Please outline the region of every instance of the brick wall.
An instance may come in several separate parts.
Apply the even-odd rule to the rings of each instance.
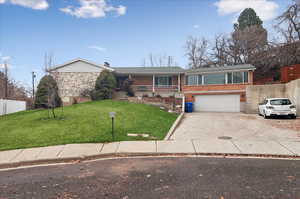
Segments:
[[[300,64],[296,64],[298,65],[286,66],[281,68],[281,81],[282,83],[286,83],[296,79],[299,79],[300,77]]]
[[[225,85],[212,85],[192,86],[185,86],[183,87],[183,91],[185,95],[186,99],[186,102],[194,102],[194,96],[197,95],[216,95],[235,94],[240,94],[241,98],[241,102],[245,102],[246,100],[246,96],[245,98],[246,92],[245,92],[247,84],[229,84]]]

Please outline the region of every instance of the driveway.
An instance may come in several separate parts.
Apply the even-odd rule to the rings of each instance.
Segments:
[[[295,120],[285,119],[272,119],[266,120],[261,117],[257,115],[238,113],[193,113],[185,114],[184,118],[170,139],[176,140],[211,139],[217,139],[222,136],[227,136],[232,137],[233,140],[263,140],[300,141],[300,119]]]

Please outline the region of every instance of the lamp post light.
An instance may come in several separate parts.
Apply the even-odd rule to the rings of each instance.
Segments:
[[[113,141],[115,141],[114,128],[114,117],[115,119],[116,112],[109,112],[109,116],[112,120],[112,135]]]

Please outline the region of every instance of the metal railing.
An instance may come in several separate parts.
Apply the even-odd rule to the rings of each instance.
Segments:
[[[155,91],[174,91],[178,90],[178,85],[155,85],[154,88]],[[153,90],[153,85],[134,85],[132,86],[135,91],[142,92],[152,92]]]

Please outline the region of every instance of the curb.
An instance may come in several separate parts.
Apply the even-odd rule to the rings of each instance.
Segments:
[[[182,112],[175,121],[172,126],[169,130],[167,134],[164,139],[165,140],[170,140],[170,138],[173,134],[175,130],[183,118],[184,116],[184,112]]]
[[[104,154],[88,156],[65,158],[48,159],[29,161],[24,161],[12,163],[8,163],[0,164],[0,169],[9,169],[27,166],[41,166],[49,164],[70,163],[77,163],[85,161],[94,160],[98,160],[110,158],[115,158],[146,157],[161,157],[174,156],[183,157],[187,156],[202,157],[211,157],[234,158],[263,158],[274,159],[278,158],[281,159],[285,159],[300,160],[300,155],[283,155],[261,154],[247,154],[225,153],[107,153],[109,154]]]

